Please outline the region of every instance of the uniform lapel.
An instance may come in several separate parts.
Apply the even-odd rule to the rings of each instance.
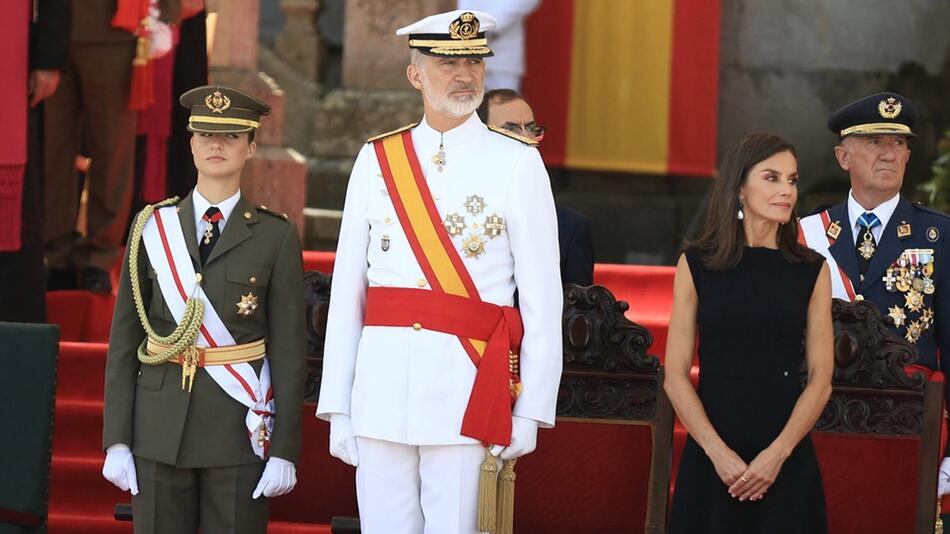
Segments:
[[[880,241],[868,267],[862,289],[866,288],[878,281],[880,282],[885,269],[900,255],[901,243],[897,235],[897,227],[904,221],[908,221],[911,213],[911,203],[902,197],[888,222],[887,226],[882,232]]]
[[[841,229],[840,233],[834,244],[830,246],[829,250],[835,260],[851,281],[855,287],[860,285],[859,267],[854,246],[854,238],[848,213],[847,202],[844,202],[829,209],[829,217],[832,222],[837,221]]]
[[[247,239],[251,237],[252,233],[248,226],[257,222],[257,211],[250,206],[242,194],[225,225],[223,232],[211,251],[205,264],[205,267],[217,258]],[[246,217],[247,213],[251,217]]]
[[[196,265],[200,265],[200,256],[197,241],[197,232],[194,215],[193,192],[188,194],[182,201],[178,203],[178,214],[181,227],[184,233],[184,239],[189,253]]]

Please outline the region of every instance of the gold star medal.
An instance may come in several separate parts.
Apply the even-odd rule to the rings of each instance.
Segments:
[[[934,316],[932,308],[928,308],[923,311],[920,317],[920,319],[924,328],[925,329],[929,328],[933,323],[933,318]]]
[[[247,317],[252,315],[258,306],[258,298],[250,292],[246,295],[242,295],[240,302],[236,303],[238,315]]]
[[[907,331],[905,337],[908,341],[915,344],[920,337],[924,330],[921,326],[920,321],[912,321],[907,327]]]
[[[888,314],[892,319],[895,327],[900,327],[904,325],[906,320],[906,315],[904,311],[901,307],[895,305],[889,309],[889,313]]]
[[[456,236],[461,235],[466,226],[464,217],[456,213],[451,213],[445,219],[443,223],[449,235],[453,237]]]
[[[468,257],[477,259],[481,254],[485,252],[485,243],[477,234],[470,234],[463,243],[463,250]]]
[[[909,290],[905,295],[905,307],[913,312],[919,312],[923,306],[923,295],[915,290]]]
[[[506,226],[503,218],[496,214],[487,217],[484,226],[484,235],[488,236],[491,240],[499,236],[504,230]]]

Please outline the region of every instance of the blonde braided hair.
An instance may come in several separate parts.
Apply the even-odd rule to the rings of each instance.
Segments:
[[[181,354],[195,351],[195,345],[203,319],[204,307],[202,300],[188,296],[182,319],[174,331],[167,336],[161,336],[151,327],[144,305],[139,282],[138,261],[142,234],[147,222],[156,209],[175,204],[180,200],[177,196],[152,205],[147,205],[138,215],[132,230],[129,254],[129,269],[132,294],[138,316],[147,336],[147,340],[143,340],[137,351],[137,356],[140,362],[147,365],[160,365]],[[170,346],[169,348],[155,355],[147,354],[146,345],[148,338],[156,343]]]

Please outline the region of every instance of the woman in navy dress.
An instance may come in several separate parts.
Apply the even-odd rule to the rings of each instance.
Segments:
[[[674,286],[674,302],[667,345],[665,390],[689,435],[682,457],[671,510],[670,533],[774,534],[779,533],[821,534],[827,532],[825,508],[821,477],[809,433],[830,396],[833,361],[830,278],[827,266],[819,255],[799,244],[793,213],[797,198],[797,162],[793,146],[770,134],[749,135],[727,154],[712,192],[703,236],[688,246],[678,262]],[[700,373],[698,391],[688,380],[698,338]],[[803,361],[807,364],[807,384],[802,388],[800,373]]]

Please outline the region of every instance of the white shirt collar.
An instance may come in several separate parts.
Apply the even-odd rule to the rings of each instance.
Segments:
[[[431,145],[438,147],[441,142],[446,152],[453,148],[457,148],[467,144],[472,137],[485,127],[474,111],[469,118],[461,124],[445,132],[440,132],[434,129],[429,125],[424,115],[420,124],[414,129],[413,138],[414,144]]]
[[[202,221],[202,217],[210,206],[216,206],[220,211],[222,215],[222,219],[219,224],[219,229],[223,230],[229,217],[241,196],[240,190],[230,197],[219,203],[214,205],[201,194],[196,187],[193,192],[193,199],[195,223],[197,229],[200,235],[204,228]]]
[[[853,194],[853,189],[848,194],[848,213],[852,231],[856,235],[858,218],[864,213],[869,211],[875,214],[881,222],[880,229],[883,230],[887,225],[899,202],[900,194],[896,194],[890,199],[884,202],[873,209],[869,210],[863,207],[855,198]]]

